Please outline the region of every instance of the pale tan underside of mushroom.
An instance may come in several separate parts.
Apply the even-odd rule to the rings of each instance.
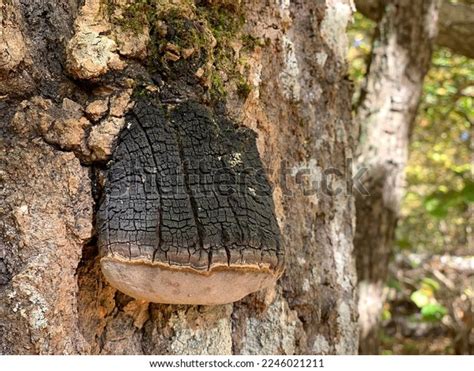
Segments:
[[[175,266],[160,262],[154,262],[139,260],[128,260],[118,257],[105,256],[101,260],[102,272],[110,284],[127,295],[135,298],[157,303],[177,304],[212,305],[224,304],[234,302],[253,292],[272,286],[282,273],[271,270],[268,265],[249,264],[245,265],[236,265],[213,264],[209,270],[202,271],[187,267]]]

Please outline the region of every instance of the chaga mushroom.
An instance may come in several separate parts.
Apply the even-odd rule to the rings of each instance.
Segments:
[[[284,250],[281,245],[279,228],[275,216],[271,189],[256,148],[254,132],[247,128],[239,127],[225,117],[213,114],[203,105],[193,102],[187,102],[174,106],[163,107],[144,97],[126,117],[126,124],[118,139],[112,158],[108,166],[104,193],[97,216],[97,227],[102,271],[108,281],[119,290],[133,297],[157,303],[214,305],[237,301],[248,294],[272,285],[283,272]]]

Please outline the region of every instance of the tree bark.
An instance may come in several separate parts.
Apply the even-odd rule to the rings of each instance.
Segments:
[[[440,7],[438,21],[438,34],[436,40],[437,45],[449,48],[456,53],[466,56],[470,58],[474,58],[474,38],[472,31],[474,24],[474,8],[471,4],[453,3],[447,0],[443,0]],[[355,0],[356,8],[365,16],[375,21],[379,21],[383,12],[383,0]]]
[[[345,76],[345,27],[352,14],[349,0],[276,2],[258,1],[190,1],[149,2],[60,0],[55,2],[13,0],[1,3],[0,58],[0,171],[2,182],[0,201],[0,354],[345,354],[357,352],[358,338],[355,267],[351,258],[354,210],[350,189],[353,130],[350,111],[351,87]],[[257,133],[257,147],[273,189],[275,211],[286,252],[286,271],[276,286],[232,304],[211,306],[155,304],[129,297],[109,285],[100,270],[95,217],[118,134],[127,129],[126,114],[142,96],[151,96],[165,107],[189,98]]]
[[[357,113],[357,121],[360,125],[360,140],[357,161],[358,172],[364,170],[363,184],[367,193],[356,193],[356,232],[354,241],[359,287],[360,352],[364,354],[378,354],[379,327],[384,299],[384,286],[387,276],[388,264],[394,241],[394,235],[400,203],[403,194],[404,170],[406,166],[411,129],[416,113],[422,90],[422,83],[430,64],[432,44],[436,34],[438,2],[429,0],[424,1],[395,0],[387,1],[375,36],[370,64]]]

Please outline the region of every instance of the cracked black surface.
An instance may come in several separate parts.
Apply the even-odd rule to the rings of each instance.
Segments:
[[[126,118],[126,126],[120,135],[107,171],[107,179],[97,217],[98,242],[102,255],[114,255],[126,259],[168,263],[177,266],[187,266],[200,270],[208,269],[214,264],[269,264],[272,269],[280,269],[283,264],[284,253],[280,240],[280,232],[275,218],[272,192],[257,150],[254,132],[247,128],[239,127],[222,115],[215,115],[203,105],[190,101],[174,105],[162,106],[146,98],[138,101]]]

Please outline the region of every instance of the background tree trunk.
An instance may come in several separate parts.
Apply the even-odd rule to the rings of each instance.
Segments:
[[[474,26],[474,6],[466,0],[466,3],[460,2],[452,2],[448,0],[441,0],[438,21],[438,33],[435,41],[437,45],[449,48],[454,52],[472,58],[474,57],[474,37],[471,31]],[[355,0],[357,11],[361,12],[364,16],[378,22],[383,12],[384,6],[384,0]]]
[[[378,26],[373,45],[372,56],[357,112],[357,121],[361,126],[359,149],[357,161],[357,168],[367,170],[364,176],[363,183],[369,194],[356,193],[356,232],[354,241],[359,287],[360,352],[366,354],[378,354],[379,327],[384,299],[383,290],[387,276],[389,259],[391,255],[398,212],[403,191],[404,171],[407,160],[410,132],[416,113],[422,90],[423,79],[430,65],[432,44],[436,34],[438,1],[427,0],[421,1],[399,0],[389,0],[384,5],[384,12]]]
[[[0,354],[245,354],[356,353],[358,338],[355,268],[351,257],[354,211],[350,188],[352,147],[351,94],[350,84],[345,78],[345,27],[352,11],[348,0],[307,1],[196,1],[196,7],[187,1],[157,2],[59,0],[55,2],[14,0],[1,2],[0,59],[0,175],[2,179],[0,213]],[[287,271],[274,289],[248,296],[238,303],[218,306],[183,306],[154,304],[132,299],[109,286],[100,273],[94,226],[94,217],[114,139],[125,124],[124,116],[139,94],[156,94],[163,103],[189,97],[221,111],[258,133],[257,145],[274,189],[276,212],[287,252]]]

